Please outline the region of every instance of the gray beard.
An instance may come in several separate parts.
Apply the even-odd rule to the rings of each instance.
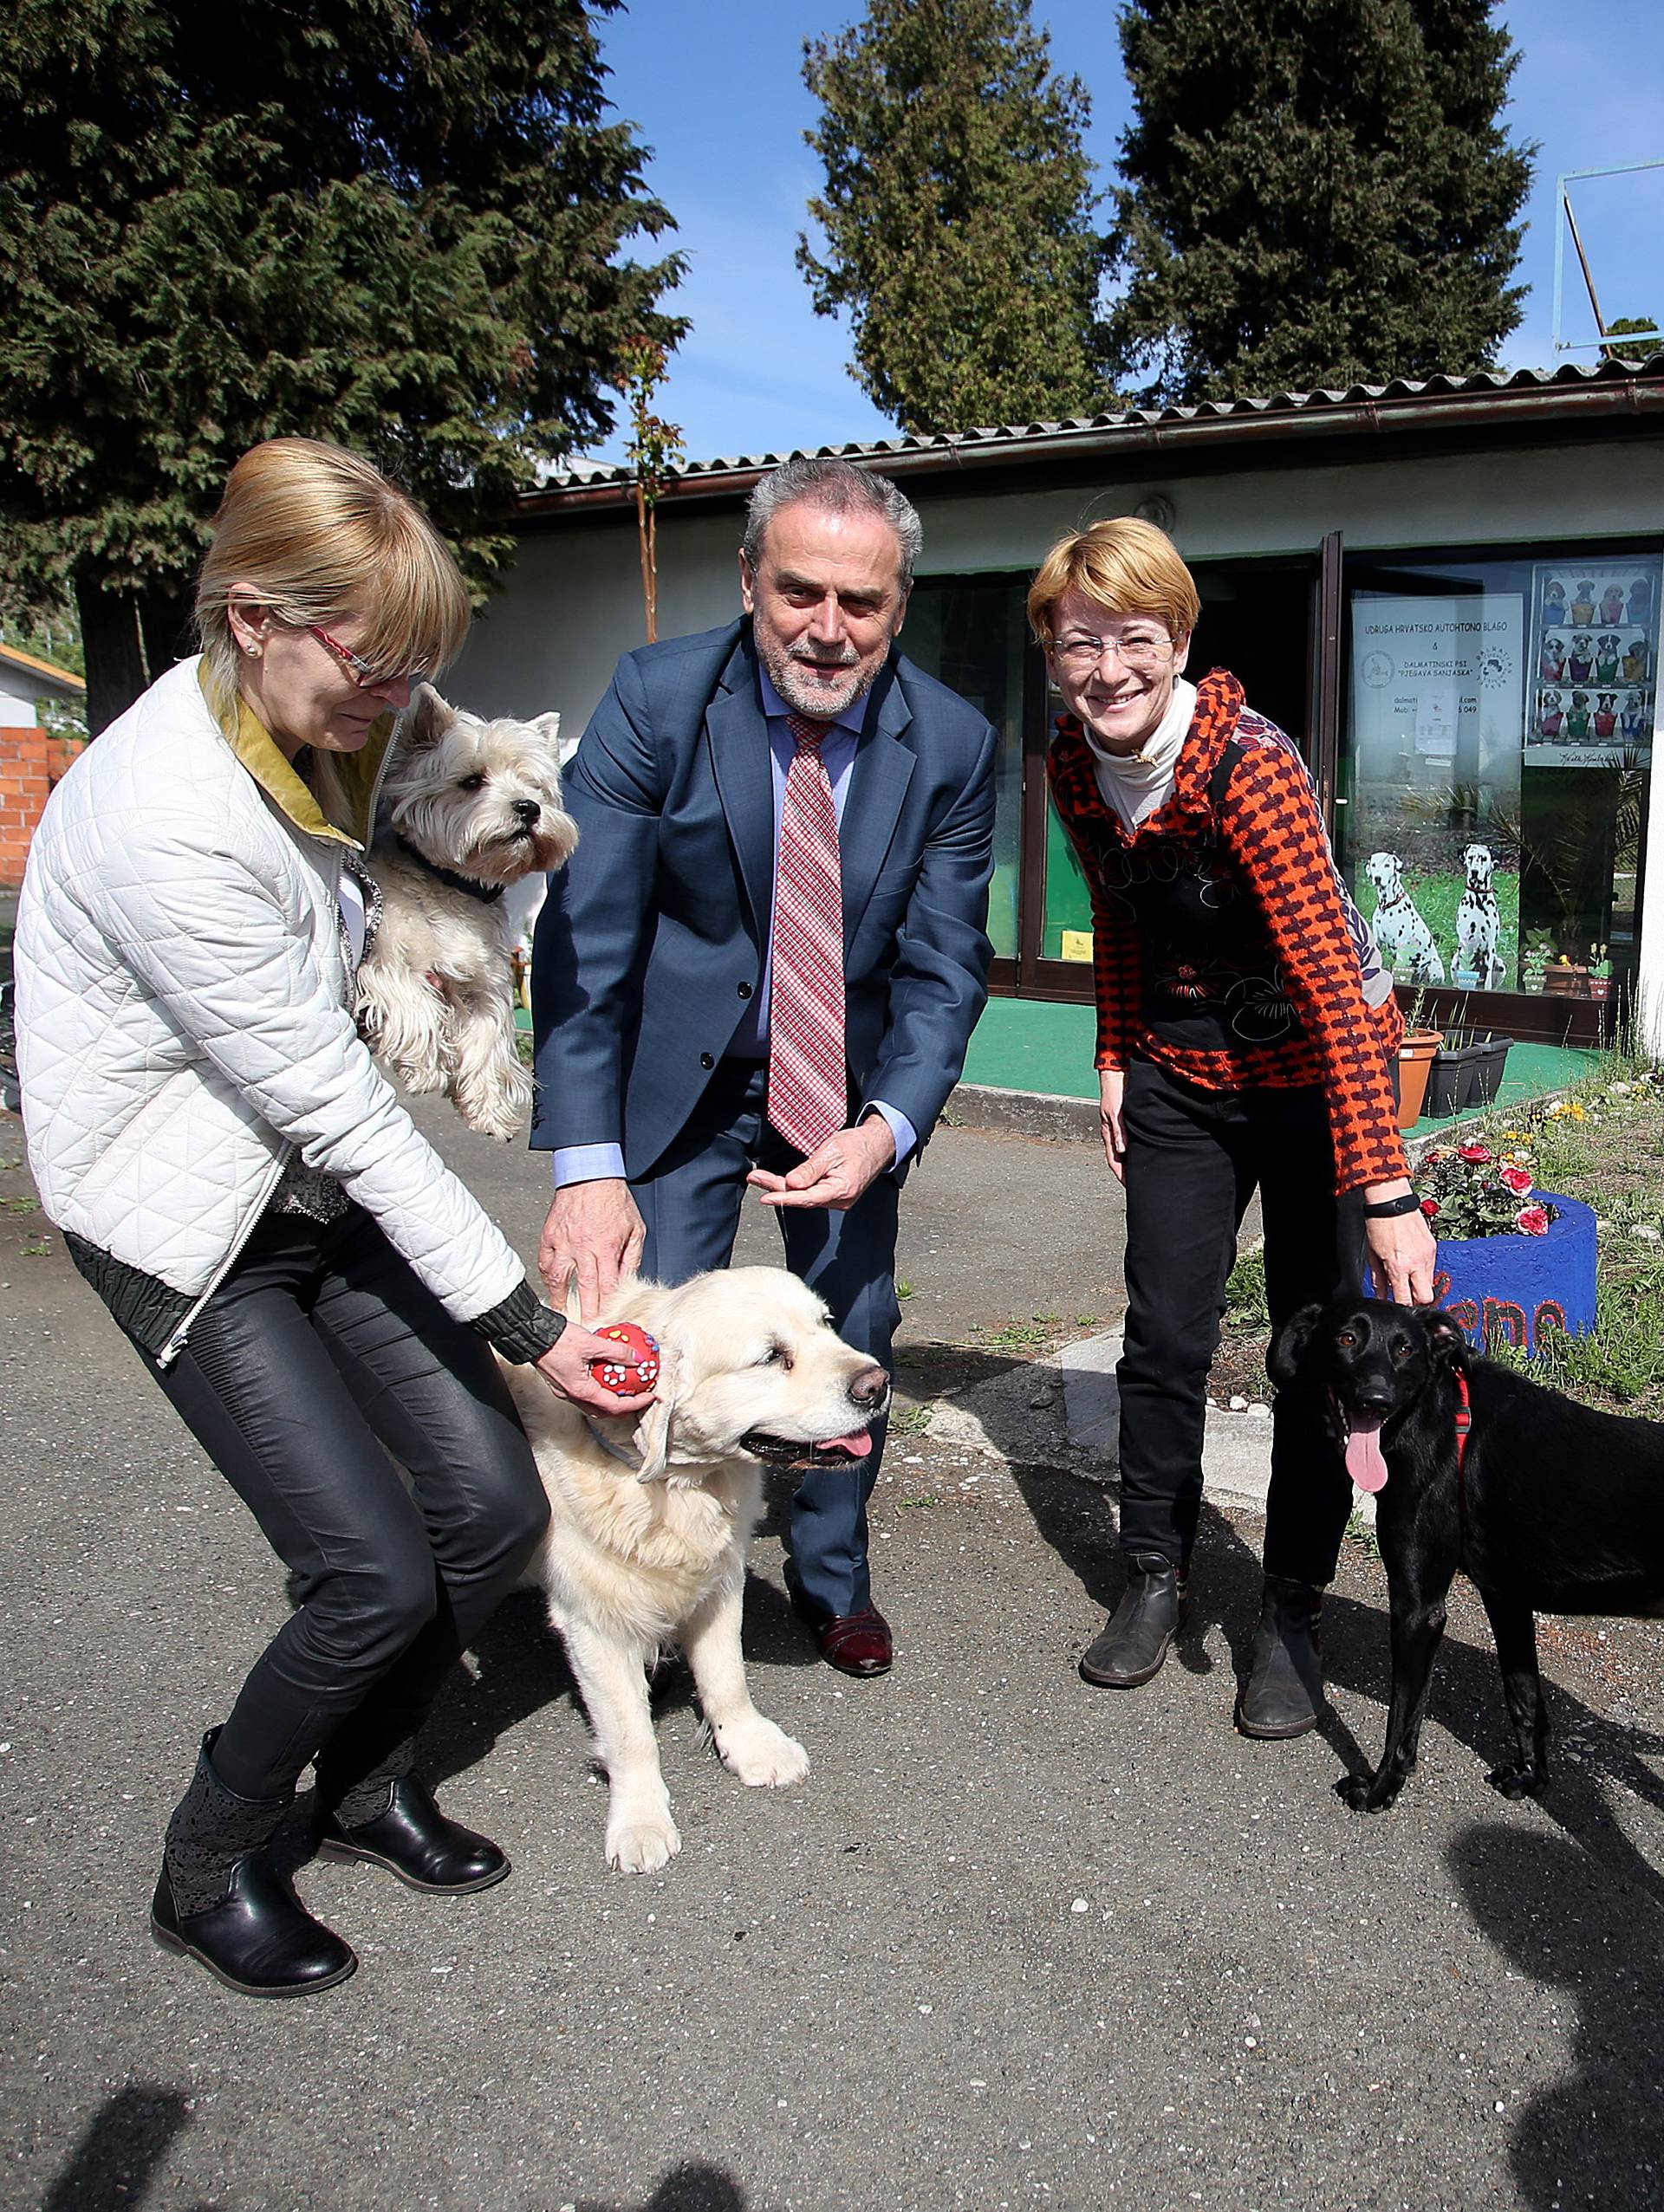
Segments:
[[[868,671],[850,670],[852,681],[848,692],[827,693],[823,687],[811,688],[799,674],[799,665],[788,654],[765,646],[758,641],[759,655],[779,697],[793,712],[818,720],[832,720],[869,691],[884,663]]]

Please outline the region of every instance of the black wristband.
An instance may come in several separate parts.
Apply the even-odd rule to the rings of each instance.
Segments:
[[[1420,1210],[1420,1201],[1413,1190],[1393,1198],[1363,1204],[1362,1212],[1365,1219],[1381,1219],[1402,1216]]]

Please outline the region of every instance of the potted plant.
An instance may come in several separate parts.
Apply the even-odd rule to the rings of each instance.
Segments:
[[[1478,1048],[1472,1029],[1461,1026],[1446,1029],[1431,1062],[1422,1112],[1426,1118],[1446,1119],[1464,1110],[1469,1102],[1473,1087],[1472,1067]]]
[[[1591,1000],[1604,1001],[1609,997],[1612,986],[1613,964],[1609,957],[1609,945],[1599,944],[1590,947],[1590,958],[1588,969],[1588,990]]]
[[[1573,961],[1570,954],[1563,953],[1547,969],[1544,986],[1550,995],[1577,996],[1584,995],[1589,976],[1587,966]]]
[[[1400,1047],[1398,1127],[1401,1130],[1411,1129],[1422,1116],[1433,1059],[1442,1042],[1442,1033],[1422,1027],[1421,1017],[1425,993],[1418,992],[1407,1017],[1407,1027]]]
[[[1526,992],[1537,993],[1543,992],[1547,969],[1553,956],[1552,934],[1545,929],[1532,929],[1527,932],[1520,965],[1520,988]]]
[[[1495,1146],[1481,1138],[1427,1150],[1414,1171],[1414,1185],[1437,1241],[1434,1295],[1476,1349],[1490,1351],[1505,1343],[1534,1357],[1544,1333],[1554,1328],[1581,1334],[1595,1327],[1596,1227],[1594,1211],[1579,1201],[1537,1190],[1528,1143],[1521,1132],[1508,1131]]]

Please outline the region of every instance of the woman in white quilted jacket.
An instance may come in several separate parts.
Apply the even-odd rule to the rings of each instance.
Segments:
[[[461,645],[469,611],[452,557],[417,506],[365,462],[340,448],[287,438],[256,447],[232,470],[197,593],[203,652],[167,672],[82,755],[54,794],[32,845],[16,940],[19,1056],[29,1154],[47,1212],[149,1370],[288,1567],[298,1607],[258,1659],[170,1821],[151,1917],[154,1935],[248,1995],[285,1996],[332,1986],[354,1969],[352,1949],[306,1911],[267,1853],[307,1766],[315,1765],[324,1850],[380,1865],[416,1889],[450,1895],[488,1888],[510,1870],[496,1845],[446,1819],[413,1769],[413,1740],[445,1674],[521,1573],[546,1527],[547,1500],[491,1352],[536,1365],[556,1391],[598,1411],[641,1411],[648,1398],[603,1393],[587,1363],[620,1352],[545,1309],[497,1227],[419,1135],[354,1031],[354,971],[375,922],[376,892],[360,865],[394,713]],[[325,756],[350,823],[325,819],[312,781]]]

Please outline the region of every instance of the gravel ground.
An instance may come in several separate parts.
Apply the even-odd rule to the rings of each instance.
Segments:
[[[505,2208],[505,2212],[999,2212],[1018,2205],[1259,2208],[1656,2207],[1664,2197],[1658,1987],[1664,1963],[1664,1734],[1656,1626],[1551,1625],[1544,1648],[1563,1757],[1544,1804],[1506,1805],[1484,1781],[1505,1746],[1501,1702],[1479,1608],[1459,1596],[1437,1672],[1421,1768],[1393,1814],[1351,1815],[1329,1786],[1381,1736],[1388,1663],[1380,1563],[1349,1546],[1328,1618],[1335,1715],[1323,1732],[1283,1747],[1248,1744],[1229,1725],[1233,1687],[1258,1603],[1253,1521],[1207,1514],[1190,1625],[1164,1673],[1127,1697],[1087,1689],[1072,1664],[1115,1593],[1113,1495],[1067,1459],[1047,1367],[1036,1370],[1032,1430],[1000,1456],[899,1436],[874,1509],[880,1594],[899,1635],[894,1673],[855,1684],[822,1667],[783,1599],[777,1528],[757,1542],[746,1631],[757,1700],[809,1746],[809,1780],[778,1795],[746,1792],[712,1759],[678,1672],[660,1682],[660,1742],[686,1849],[661,1875],[630,1880],[601,1864],[602,1801],[560,1652],[527,1598],[506,1605],[433,1726],[431,1767],[451,1807],[504,1840],[512,1881],[474,1900],[421,1900],[369,1868],[303,1864],[302,1894],[360,1949],[361,1972],[318,2001],[258,2006],[151,1947],[143,1917],[162,1824],[195,1748],[284,1604],[270,1557],[62,1257],[20,1216],[0,1223],[0,1455],[4,1455],[0,1788],[5,1904],[0,1921],[0,2202],[21,2208]],[[1115,1312],[1114,1211],[1088,1221],[1071,1148],[948,1132],[910,1188],[907,1364],[922,1399],[1031,1355],[1019,1338]],[[541,1166],[429,1120],[523,1245],[535,1235]]]

